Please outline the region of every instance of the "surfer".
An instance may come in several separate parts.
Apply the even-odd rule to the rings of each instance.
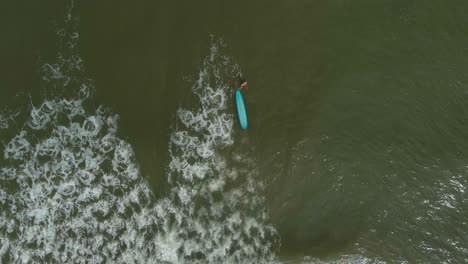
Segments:
[[[241,79],[240,81],[240,85],[239,90],[244,89],[242,88],[247,87],[247,81],[245,79]]]

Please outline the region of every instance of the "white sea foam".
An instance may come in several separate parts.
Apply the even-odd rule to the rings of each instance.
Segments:
[[[64,28],[57,31],[63,44],[57,63],[43,64],[42,78],[48,91],[40,104],[33,104],[19,121],[24,123],[13,137],[6,139],[0,167],[0,263],[203,263],[262,263],[275,261],[274,252],[278,245],[278,237],[274,228],[269,224],[263,205],[263,199],[259,193],[260,185],[253,167],[247,163],[242,165],[244,170],[236,169],[247,158],[238,153],[236,158],[226,154],[233,145],[233,117],[227,103],[230,99],[229,82],[239,69],[219,50],[222,44],[216,41],[212,44],[209,55],[205,60],[193,90],[200,104],[192,109],[179,109],[177,115],[180,122],[174,128],[169,145],[171,160],[167,168],[168,194],[157,201],[148,184],[141,175],[131,145],[117,136],[118,116],[105,107],[91,108],[85,105],[93,90],[92,81],[83,77],[83,62],[73,51],[78,35]],[[0,129],[17,129],[8,126],[7,118],[0,116]],[[75,23],[69,12],[65,23]],[[59,96],[61,90],[68,95]]]
[[[133,157],[133,152],[127,143],[119,139],[117,144],[102,144],[116,137],[113,123],[114,117],[100,113],[86,114],[79,99],[73,102],[55,99],[46,101],[41,106],[47,105],[47,111],[35,111],[39,108],[32,108],[27,124],[34,124],[26,127],[11,139],[4,150],[5,165],[10,161],[20,161],[9,166],[2,166],[2,187],[15,182],[16,188],[1,187],[0,203],[9,210],[3,212],[0,222],[5,223],[0,229],[3,234],[1,249],[4,262],[76,262],[113,260],[127,250],[135,250],[139,246],[144,247],[146,243],[135,244],[144,238],[134,237],[132,247],[121,248],[118,237],[126,238],[126,234],[119,227],[123,227],[122,223],[127,223],[126,232],[137,232],[141,226],[146,224],[140,202],[140,196],[149,201],[152,196],[147,186],[138,179],[138,170]],[[57,114],[66,114],[70,119],[60,121]],[[80,124],[71,119],[79,115],[83,120]],[[106,169],[105,162],[112,163],[112,170]],[[48,120],[48,122],[37,122],[37,120]],[[138,225],[132,226],[135,221]]]
[[[5,129],[9,127],[8,119],[5,115],[1,115],[0,113],[0,130],[3,129]]]
[[[220,44],[215,42],[211,49],[211,54],[207,57],[193,89],[200,102],[200,107],[195,109],[179,109],[178,114],[180,124],[172,134],[170,148],[172,160],[169,167],[170,183],[173,188],[169,196],[157,203],[158,216],[164,219],[164,235],[158,241],[159,248],[173,251],[173,253],[165,255],[166,260],[173,262],[219,263],[223,262],[258,263],[274,261],[273,251],[277,245],[276,230],[266,223],[268,216],[264,213],[262,197],[258,195],[259,186],[252,177],[255,177],[255,171],[251,168],[251,173],[242,175],[245,177],[241,183],[236,183],[233,176],[239,173],[236,168],[228,165],[234,157],[220,154],[224,149],[233,147],[233,117],[226,103],[230,98],[229,78],[236,74],[236,68],[227,57],[223,57],[218,49]],[[175,257],[169,260],[169,256]],[[247,163],[242,165],[248,167]]]

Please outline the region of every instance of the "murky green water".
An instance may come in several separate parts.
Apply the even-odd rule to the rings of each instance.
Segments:
[[[106,248],[102,260],[118,262],[128,260],[182,262],[270,262],[276,260],[288,263],[372,263],[380,261],[390,263],[465,263],[468,258],[467,224],[468,144],[468,92],[467,3],[463,1],[299,1],[238,1],[234,2],[202,1],[75,2],[75,11],[69,14],[80,19],[64,29],[67,35],[77,31],[76,47],[68,50],[66,41],[57,40],[54,22],[60,26],[69,9],[57,1],[39,4],[23,2],[2,3],[0,55],[0,105],[0,139],[4,144],[0,196],[4,212],[0,219],[0,260],[22,262],[27,254],[34,261],[81,261]],[[249,120],[249,131],[240,131],[236,118],[233,99],[235,76],[241,72],[249,81],[249,88],[244,92]],[[64,141],[49,154],[50,162],[40,157],[42,137],[62,140],[60,127],[67,127],[70,135],[85,135],[79,143]],[[59,58],[62,75],[55,79],[52,71],[42,71],[44,63],[54,64],[58,51],[71,58],[81,57],[84,68]],[[104,181],[100,196],[91,201],[72,194],[66,188],[76,177],[76,193],[90,191],[94,181]],[[122,213],[108,214],[91,210],[92,219],[80,217],[93,203],[97,209],[104,200],[123,205]],[[65,176],[55,180],[54,159],[69,160],[68,154],[79,164]],[[115,138],[112,155],[106,150],[93,150],[106,136],[92,132],[93,123],[100,128],[106,122],[108,137]],[[44,102],[51,102],[51,110],[43,111],[51,124],[40,128],[32,112]],[[115,228],[121,220],[127,227],[115,234],[79,224],[86,220]],[[61,100],[70,98],[83,102],[84,114],[73,117],[73,107]],[[44,236],[43,242],[20,237],[42,233],[67,230],[73,234]],[[88,83],[92,79],[89,97],[73,96],[73,91]],[[67,246],[80,247],[84,250],[64,259],[55,252],[67,250]],[[107,118],[115,114],[120,117],[115,133]],[[74,212],[58,218],[66,204],[72,202]],[[128,193],[150,193],[136,203]],[[107,176],[121,180],[110,192]],[[41,199],[24,198],[35,189]],[[98,176],[84,180],[83,169]],[[88,156],[84,169],[77,160]],[[101,104],[109,108],[108,113],[97,110]],[[55,192],[67,197],[58,201]],[[75,121],[83,130],[73,130]],[[126,154],[128,144],[135,154]],[[64,248],[49,248],[56,243]],[[95,159],[100,170],[91,165]],[[37,191],[43,185],[48,192]],[[71,85],[65,80],[73,75]]]

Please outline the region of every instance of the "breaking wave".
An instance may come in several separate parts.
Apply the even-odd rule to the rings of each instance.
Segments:
[[[131,144],[118,137],[118,116],[105,106],[94,107],[90,102],[94,88],[93,81],[85,77],[82,60],[75,51],[78,38],[73,0],[63,26],[58,31],[61,48],[56,63],[44,63],[41,74],[45,90],[44,100],[32,104],[20,114],[15,114],[16,126],[8,126],[12,117],[5,114],[0,115],[0,129],[3,143],[0,173],[0,263],[29,263],[36,262],[59,263],[263,263],[276,261],[274,252],[279,247],[279,238],[274,228],[269,224],[261,192],[262,184],[257,178],[255,168],[246,155],[236,150],[234,144],[232,111],[228,107],[231,94],[229,84],[233,77],[239,73],[238,67],[227,57],[222,55],[222,43],[214,40],[192,89],[199,102],[193,109],[179,109],[169,145],[171,160],[167,170],[168,189],[161,199],[156,199],[150,186],[141,174]]]
[[[238,69],[227,57],[221,56],[219,49],[220,42],[211,46],[211,54],[206,58],[198,79],[193,88],[201,104],[196,110],[178,109],[179,127],[172,133],[170,145],[171,160],[168,171],[169,183],[173,186],[169,196],[157,204],[158,215],[162,220],[164,233],[158,237],[157,242],[162,248],[170,248],[167,260],[183,257],[183,260],[218,263],[225,262],[230,263],[234,262],[241,263],[251,262],[258,263],[273,261],[272,251],[277,245],[277,234],[273,227],[267,224],[267,215],[263,207],[263,199],[258,193],[262,186],[257,178],[255,168],[248,162],[248,158],[233,150],[233,116],[227,106],[230,99],[230,78],[238,74]]]

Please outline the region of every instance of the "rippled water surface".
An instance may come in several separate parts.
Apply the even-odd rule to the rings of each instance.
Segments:
[[[82,2],[74,1],[37,3],[17,2],[0,4],[3,37],[0,46],[0,209],[0,263],[463,263],[468,261],[467,223],[468,131],[468,59],[466,19],[467,3],[460,1],[320,1],[195,2],[191,1]],[[249,130],[240,130],[234,106],[234,89],[239,75],[249,79],[249,88],[243,91],[249,117]]]

